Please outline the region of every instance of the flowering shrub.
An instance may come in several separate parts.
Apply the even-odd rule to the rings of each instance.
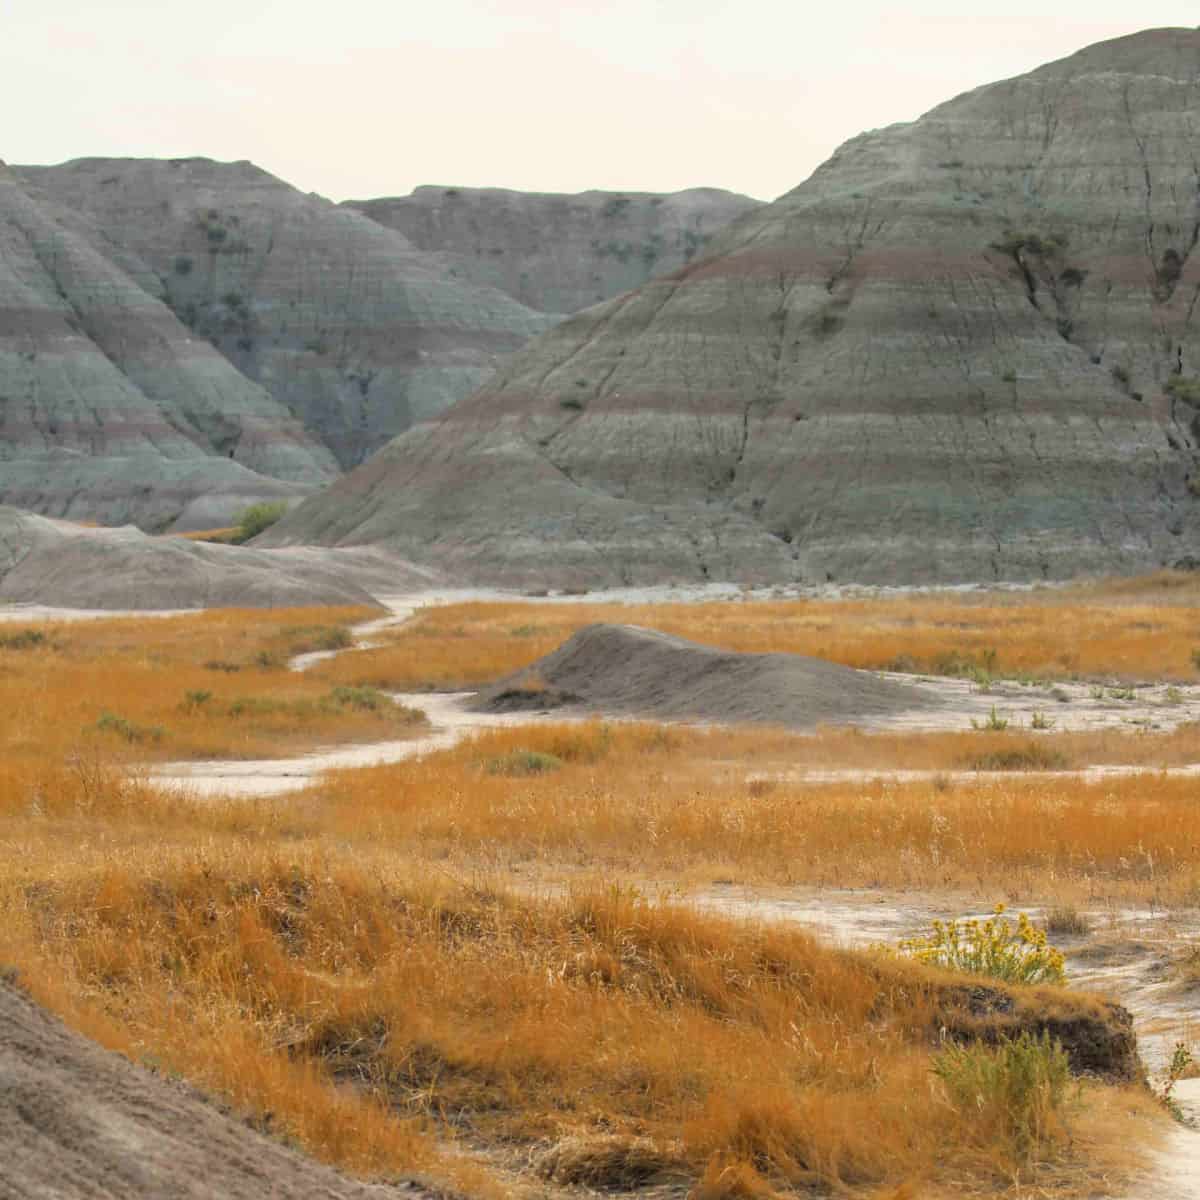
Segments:
[[[900,944],[901,951],[925,963],[994,977],[1016,983],[1061,983],[1065,981],[1064,959],[1062,953],[1048,945],[1045,931],[1033,926],[1026,914],[1019,913],[1015,927],[1004,915],[1005,905],[998,904],[991,918],[981,921],[974,919],[945,922],[936,919],[929,934],[904,940]]]

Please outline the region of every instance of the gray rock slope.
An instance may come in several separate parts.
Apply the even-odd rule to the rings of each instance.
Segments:
[[[267,392],[246,378],[207,342],[194,336],[158,298],[144,289],[67,216],[33,198],[13,172],[0,165],[0,499],[64,515],[159,525],[178,520],[199,526],[253,500],[297,498],[336,475],[334,459]]]
[[[8,983],[0,984],[0,1200],[164,1200],[199,1200],[219,1196],[226,1200],[379,1200],[403,1196],[407,1200],[432,1200],[432,1194],[414,1185],[390,1187],[354,1181],[252,1130],[247,1124],[209,1103],[191,1087],[154,1074],[76,1035]]]
[[[435,414],[483,383],[503,356],[552,323],[496,289],[453,278],[436,258],[415,248],[405,237],[353,211],[296,189],[249,163],[220,163],[205,159],[166,160],[82,159],[57,166],[16,168],[32,195],[69,213],[145,292],[168,306],[198,344],[212,344],[233,368],[302,424],[342,468],[356,464],[414,421]]]
[[[792,193],[733,222],[703,259],[566,321],[514,357],[489,385],[435,422],[419,425],[270,531],[269,542],[382,543],[479,581],[555,584],[685,579],[923,581],[1060,578],[1087,571],[1131,571],[1173,562],[1200,551],[1200,326],[1193,318],[1200,295],[1200,193],[1194,154],[1200,135],[1200,30],[1162,29],[1099,44],[1035,71],[958,96],[920,119],[855,137]]]
[[[716,233],[736,218],[762,205],[760,201],[719,189],[699,188],[668,194],[592,191],[575,194],[530,193],[511,190],[424,186],[407,196],[347,202],[347,206],[404,235],[420,250],[437,253],[455,277],[498,288],[530,308],[564,316],[640,286],[654,276],[674,271],[702,255]]]
[[[388,556],[368,551],[306,549],[273,551],[198,542],[176,537],[152,537],[133,527],[89,528],[0,506],[0,604],[29,603],[87,609],[172,609],[179,608],[373,604],[371,589],[396,592],[430,585],[436,579]]]

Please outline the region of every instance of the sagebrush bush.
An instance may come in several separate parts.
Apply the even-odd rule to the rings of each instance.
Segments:
[[[24,629],[8,633],[0,633],[0,649],[7,650],[19,650],[28,649],[42,645],[46,642],[46,636],[43,631],[35,629]]]
[[[996,906],[995,915],[984,921],[973,919],[945,922],[935,919],[930,933],[902,941],[899,946],[903,952],[924,963],[993,977],[1016,983],[1061,983],[1065,981],[1064,959],[1062,953],[1048,945],[1045,931],[1034,927],[1025,913],[1018,914],[1016,927],[1003,916],[1003,904]]]
[[[545,774],[559,770],[563,765],[563,760],[556,755],[532,750],[524,750],[518,749],[500,757],[487,760],[485,767],[487,774],[510,776],[531,776]]]
[[[253,504],[242,510],[235,517],[237,532],[233,539],[235,543],[239,544],[249,541],[280,520],[287,510],[287,502],[264,502]]]
[[[981,1044],[949,1045],[936,1056],[931,1068],[944,1087],[950,1104],[977,1124],[980,1140],[991,1145],[1006,1144],[1015,1162],[1025,1164],[1064,1136],[1063,1111],[1071,1090],[1071,1074],[1067,1055],[1060,1043],[1044,1031],[1038,1036],[1023,1031],[1017,1038],[992,1046]]]

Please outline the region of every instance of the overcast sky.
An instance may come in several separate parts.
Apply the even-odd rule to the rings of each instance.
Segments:
[[[962,90],[1025,71],[1094,42],[1153,26],[1197,24],[1196,0],[1010,0],[1002,6],[915,0],[902,5],[874,0],[611,0],[578,4],[565,0],[186,0],[0,0],[0,157],[15,163],[49,163],[91,155],[250,159],[298,186],[337,199],[406,193],[421,182],[576,192],[588,188],[664,190],[711,184],[769,199],[796,185],[843,140],[866,128],[910,119]]]

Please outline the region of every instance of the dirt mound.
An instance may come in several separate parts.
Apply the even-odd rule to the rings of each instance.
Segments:
[[[843,722],[930,706],[930,698],[913,688],[840,665],[793,654],[744,654],[727,652],[635,626],[598,624],[583,629],[553,653],[482,691],[472,706],[482,711],[574,707],[659,719],[690,719],[726,722],[757,722],[797,727],[826,722]]]
[[[383,1200],[387,1196],[429,1197],[419,1190],[359,1184],[278,1144],[217,1109],[192,1088],[152,1074],[74,1034],[15,989],[0,982],[0,1163],[0,1200],[107,1198],[222,1197],[226,1200],[261,1199]]]
[[[373,604],[368,589],[386,581],[393,591],[430,580],[428,574],[411,572],[399,559],[388,559],[372,551],[339,551],[295,549],[281,552],[206,543],[171,537],[151,537],[130,526],[117,529],[85,528],[0,506],[0,603],[31,603],[89,609],[169,609],[202,607]]]

